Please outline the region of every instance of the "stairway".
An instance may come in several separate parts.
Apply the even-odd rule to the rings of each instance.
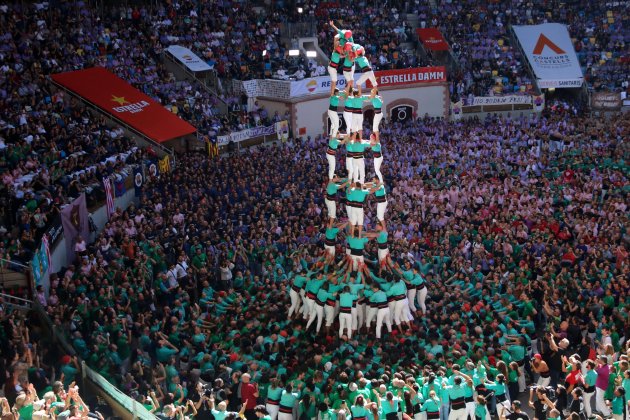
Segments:
[[[219,100],[217,105],[221,114],[226,114],[228,110],[227,104],[222,98],[219,93],[221,86],[220,82],[214,71],[206,72],[201,76],[198,73],[190,71],[186,66],[174,57],[167,51],[164,51],[161,55],[165,67],[174,75],[176,79],[181,81],[186,80],[193,83],[196,82],[205,91]]]
[[[415,30],[420,26],[419,16],[415,13],[407,13],[405,19],[408,29],[409,27],[408,40],[400,45],[403,51],[414,51],[416,55],[425,56],[425,52],[423,48],[422,49]]]

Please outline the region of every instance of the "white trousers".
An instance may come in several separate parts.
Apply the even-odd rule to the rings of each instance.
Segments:
[[[356,311],[356,319],[357,321],[355,330],[359,330],[364,324],[364,323],[366,316],[366,305],[362,303],[363,304],[357,304]]]
[[[343,75],[346,80],[346,85],[349,85],[349,83],[354,81],[354,77],[355,69],[354,65],[353,65],[350,71],[343,71]],[[343,65],[342,63],[341,66]]]
[[[325,197],[325,202],[327,209],[329,218],[336,219],[336,203],[334,200],[330,200],[326,198]]]
[[[312,305],[314,305],[314,304],[313,300],[306,296],[305,296],[303,300],[304,305],[303,306],[303,319],[307,320],[309,316],[312,309]]]
[[[367,309],[366,319],[366,323],[367,329],[371,327],[372,320],[373,322],[376,317],[378,308],[370,306],[368,306]]]
[[[373,132],[379,132],[379,125],[383,118],[383,116],[382,112],[378,113],[375,113],[374,115],[372,129]]]
[[[537,381],[537,386],[540,387],[546,388],[550,383],[550,378],[548,375],[545,379],[541,376],[540,375]]]
[[[268,410],[269,415],[272,420],[276,420],[278,415],[279,409],[279,405],[276,405],[267,403],[266,406],[267,412]]]
[[[379,263],[383,263],[389,254],[389,249],[380,249],[379,247],[378,252],[378,257]]]
[[[381,154],[381,157],[373,159],[375,173],[381,183],[385,181],[383,181],[383,176],[380,169],[383,161],[383,158]]]
[[[467,420],[467,410],[464,408],[460,409],[454,410],[451,409],[450,414],[449,412],[448,420]]]
[[[340,326],[339,331],[339,337],[343,336],[345,329],[347,333],[348,338],[351,338],[352,332],[352,314],[350,313],[345,313],[341,312],[339,315],[339,322]]]
[[[365,72],[361,73],[361,75],[357,81],[355,85],[359,86],[366,82],[369,79],[373,87],[377,87],[378,85],[377,81],[376,80],[374,72],[372,70]]]
[[[346,133],[348,133],[348,134],[352,131],[353,117],[354,114],[350,112],[348,112],[344,110],[343,115],[344,120],[346,124]]]
[[[283,413],[279,412],[278,415],[278,419],[276,420],[293,420],[293,414],[291,413]]]
[[[407,290],[408,303],[410,311],[415,312],[416,310],[415,304],[416,294],[417,290],[415,288],[411,288]]]
[[[381,222],[385,220],[385,215],[388,203],[387,200],[384,202],[378,202],[377,205],[377,219],[380,223]]]
[[[359,265],[364,263],[364,258],[363,256],[359,256],[351,255],[352,266],[352,270],[355,271],[359,270],[358,269]]]
[[[416,295],[416,300],[419,308],[425,315],[426,311],[426,306],[425,302],[428,290],[427,287],[422,288],[424,289],[417,290]]]
[[[353,158],[353,171],[352,182],[359,182],[364,185],[365,181],[365,158]]]
[[[335,312],[335,307],[330,305],[325,305],[324,309],[325,319],[325,324],[328,328],[329,327],[333,324],[334,320]]]
[[[611,412],[608,406],[606,405],[604,397],[605,393],[605,390],[598,387],[596,387],[596,411],[599,411],[603,416],[604,417],[608,417],[611,413]]]
[[[299,310],[300,302],[300,298],[299,293],[294,290],[291,288],[289,293],[290,297],[291,305],[288,312],[288,317],[291,317],[294,312],[297,314]]]
[[[396,325],[400,325],[403,321],[407,322],[406,309],[405,301],[404,299],[402,300],[398,300],[394,302],[394,315],[393,313],[394,322]]]
[[[409,302],[408,298],[406,298],[403,300],[404,304],[404,316],[403,320],[406,320],[410,322],[414,319],[409,307]]]
[[[328,175],[329,181],[333,179],[336,167],[336,157],[337,156],[326,153],[326,157],[328,164]]]
[[[390,313],[389,308],[381,308],[377,310],[376,323],[376,337],[380,339],[381,337],[381,329],[384,321],[389,333],[391,333],[392,329],[392,325],[390,319]]]
[[[330,136],[335,137],[338,132],[340,124],[340,121],[339,116],[337,112],[329,109],[328,112],[328,117],[329,117],[331,121]]]
[[[324,316],[324,307],[317,303],[313,303],[311,311],[306,328],[307,330],[314,321],[317,320],[316,332],[319,333],[322,323]]]
[[[331,67],[333,66],[328,66],[327,69],[330,76],[331,80],[332,81],[336,83],[338,79],[338,75],[337,68]]]
[[[351,157],[346,157],[346,168],[348,175],[349,178],[351,178],[353,174],[353,160],[355,160]]]
[[[352,132],[358,132],[362,130],[363,129],[363,125],[364,117],[362,113],[363,112],[359,113],[353,113],[352,116]]]
[[[472,402],[466,402],[466,413],[467,417],[470,416],[470,419],[475,419],[475,403],[474,401]]]
[[[593,395],[596,392],[591,392],[589,393],[584,393],[583,396],[584,405],[587,418],[591,417],[592,413],[592,409],[591,402]]]
[[[526,388],[526,384],[525,371],[523,366],[519,366],[518,370],[519,374],[518,382],[519,388],[519,393],[520,393],[524,392]]]
[[[354,226],[362,226],[364,222],[364,209],[362,208],[349,206],[348,208],[350,211],[349,217],[350,221],[350,224]]]
[[[325,251],[330,255],[334,257],[336,254],[336,249],[334,246],[324,245]]]

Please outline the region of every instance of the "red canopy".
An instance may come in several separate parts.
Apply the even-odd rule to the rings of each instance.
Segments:
[[[437,28],[417,28],[416,30],[419,37],[426,49],[434,51],[446,51],[450,48],[448,44],[441,33]]]
[[[154,141],[161,143],[197,132],[194,127],[174,114],[152,99],[112,73],[100,66],[83,70],[56,74],[51,77],[56,82],[113,117],[127,124]]]

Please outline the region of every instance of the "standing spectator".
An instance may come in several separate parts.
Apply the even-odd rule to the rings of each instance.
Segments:
[[[610,368],[608,364],[608,357],[604,355],[600,355],[597,360],[598,367],[596,369],[597,376],[596,387],[596,404],[595,409],[605,417],[609,417],[611,412],[607,404],[606,404],[604,395],[608,387],[610,374]]]
[[[232,289],[232,282],[233,276],[232,271],[235,266],[231,260],[225,259],[221,262],[220,269],[220,281],[221,279],[220,287],[224,290],[228,290]],[[255,402],[254,405],[255,407]]]
[[[257,420],[257,416],[255,410],[257,404],[256,402],[259,395],[258,388],[256,383],[251,382],[251,375],[248,373],[244,373],[241,377],[241,387],[240,391],[241,395],[241,401],[245,408],[245,417],[249,420]]]

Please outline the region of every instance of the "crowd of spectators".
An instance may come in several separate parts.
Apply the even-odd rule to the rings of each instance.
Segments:
[[[486,96],[531,91],[532,83],[525,60],[510,33],[509,25],[528,25],[555,22],[567,25],[587,81],[596,90],[604,89],[619,91],[628,90],[630,63],[627,46],[630,39],[628,25],[629,5],[623,2],[553,1],[514,2],[474,1],[455,2],[444,0],[436,3],[435,9],[426,4],[417,4],[414,11],[419,15],[421,27],[438,27],[450,42],[452,50],[458,60],[460,70],[452,75],[453,93],[456,97],[465,97],[469,95]]]
[[[67,332],[81,358],[125,392],[145,403],[150,391],[169,414],[178,405],[210,408],[198,380],[215,386],[215,395],[226,393],[230,412],[246,401],[237,395],[241,374],[247,373],[260,387],[259,403],[277,378],[285,387],[293,383],[308,400],[340,409],[346,385],[361,378],[389,383],[395,373],[411,374],[420,386],[443,368],[449,377],[454,362],[470,375],[483,375],[463,365],[482,363],[490,381],[503,372],[510,382],[519,380],[510,362],[528,361],[537,352],[551,370],[551,385],[560,394],[565,383],[564,358],[576,353],[583,363],[599,354],[607,356],[612,373],[603,386],[609,400],[626,369],[628,247],[626,138],[630,127],[621,115],[606,121],[552,114],[537,118],[491,118],[454,123],[428,119],[382,127],[381,136],[388,164],[383,173],[390,192],[390,250],[397,261],[411,260],[428,284],[427,313],[415,320],[410,331],[389,333],[378,343],[361,334],[350,340],[333,336],[317,338],[296,321],[287,320],[288,290],[293,277],[314,265],[322,246],[326,214],[321,192],[325,169],[323,138],[296,140],[214,160],[202,155],[181,155],[176,171],[148,181],[140,206],[117,212],[84,257],[52,279],[50,298],[41,297],[52,319]],[[533,347],[522,361],[513,346]],[[373,227],[374,214],[366,210],[366,229]]]
[[[62,420],[101,419],[112,414],[111,409],[95,400],[89,392],[79,388],[79,363],[77,358],[63,354],[51,341],[37,316],[0,300],[0,378],[2,388],[0,400],[0,415],[3,420],[34,420],[57,419]]]
[[[415,52],[415,32],[407,23],[405,10],[395,7],[381,7],[376,3],[360,7],[350,2],[314,2],[305,7],[305,14],[316,17],[318,42],[322,50],[330,56],[333,48],[333,39],[336,34],[327,23],[331,21],[340,22],[336,25],[343,29],[348,29],[352,31],[355,42],[363,46],[374,70],[384,70],[422,66],[430,64]],[[410,42],[411,47],[405,48],[402,44]]]
[[[201,50],[202,45],[187,35],[191,18],[198,25],[193,2],[180,2],[177,9],[164,4],[151,15],[146,9],[109,9],[102,12],[83,2],[55,4],[39,3],[16,3],[0,7],[0,21],[4,29],[0,51],[2,70],[0,77],[0,166],[2,207],[0,211],[0,257],[4,266],[10,261],[27,265],[43,233],[55,219],[62,206],[82,192],[87,192],[90,204],[103,198],[102,178],[116,174],[124,176],[129,173],[129,166],[153,156],[151,150],[138,150],[133,141],[124,136],[123,129],[108,127],[104,118],[90,111],[63,92],[54,91],[46,79],[49,74],[97,65],[105,66],[195,125],[201,133],[213,136],[269,122],[278,118],[257,106],[247,108],[247,101],[239,97],[224,97],[230,112],[220,117],[216,106],[218,99],[202,89],[198,84],[177,80],[166,70],[158,56],[166,45],[179,42]],[[252,17],[250,8],[242,12],[224,5],[219,8],[225,12],[225,26],[242,25]],[[209,60],[216,54],[227,62],[236,63],[233,54],[209,49],[206,55]],[[223,71],[217,62],[220,75],[233,77],[237,70]],[[213,5],[207,5],[203,13],[207,17]],[[14,264],[10,268],[19,269],[20,265]]]

